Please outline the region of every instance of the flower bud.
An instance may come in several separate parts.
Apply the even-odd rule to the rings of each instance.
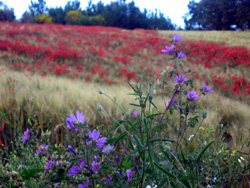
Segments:
[[[201,114],[201,115],[204,120],[207,116],[207,112],[205,111],[204,110]]]
[[[150,102],[153,100],[153,96],[150,95],[148,99]]]
[[[100,105],[98,105],[97,108],[100,112],[101,111],[103,110],[103,107]]]
[[[98,90],[99,94],[103,94],[104,92],[102,90]]]

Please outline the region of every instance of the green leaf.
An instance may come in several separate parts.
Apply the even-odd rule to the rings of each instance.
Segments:
[[[114,146],[127,135],[127,132],[124,132],[122,133],[117,137],[113,143]]]
[[[127,169],[128,169],[132,168],[134,164],[130,161],[129,162],[127,158],[126,160],[122,162],[122,166]]]
[[[151,101],[150,103],[154,106],[155,109],[158,109],[156,105]]]
[[[143,149],[144,151],[144,147],[141,142],[137,135],[133,135],[133,137],[135,140],[137,144],[139,150],[139,154]]]
[[[107,137],[111,132],[111,131],[115,130],[117,128],[126,121],[120,120],[118,120],[115,122],[114,123],[110,128],[107,134]]]
[[[146,97],[145,102],[146,102],[151,94],[155,89],[155,87],[153,87],[148,93]]]
[[[155,166],[157,166],[157,168],[169,177],[173,179],[177,179],[177,177],[173,174],[169,172],[165,169],[160,166],[156,163],[154,161]]]
[[[198,164],[202,157],[205,152],[212,143],[214,143],[214,141],[213,141],[209,143],[201,152],[197,158],[196,163]]]
[[[170,184],[169,179],[168,177],[167,177],[163,179],[157,187],[157,188],[161,188],[167,183],[168,186]]]
[[[149,139],[149,143],[158,141],[162,141],[175,142],[175,141],[169,139],[161,138],[151,138],[153,139]]]
[[[26,170],[20,173],[21,176],[24,177],[32,177],[38,175],[38,173],[42,172],[45,170],[43,169],[29,169],[31,170]]]
[[[133,89],[135,93],[137,93],[136,89],[128,82],[128,83],[132,89]]]
[[[196,124],[199,123],[199,116],[195,116],[195,117],[189,119],[188,121],[188,125],[191,127],[195,127]]]
[[[158,113],[156,114],[152,114],[148,116],[147,115],[147,119],[151,119],[150,118],[158,116],[164,114],[162,113]]]
[[[136,106],[137,107],[141,107],[141,106],[137,104],[129,103],[129,105]]]

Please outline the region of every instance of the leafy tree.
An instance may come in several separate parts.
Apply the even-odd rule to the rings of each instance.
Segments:
[[[14,9],[12,8],[8,8],[1,0],[0,2],[0,21],[6,21],[11,22],[15,20],[15,18]]]
[[[52,23],[52,17],[50,17],[50,16],[46,14],[41,14],[43,15],[37,16],[35,18],[36,22],[41,24],[46,23]]]
[[[22,16],[21,21],[21,23],[36,23],[36,22],[33,16],[31,16],[31,14],[27,11],[25,11]]]
[[[29,10],[31,14],[31,16],[39,16],[43,14],[45,14],[48,9],[46,6],[46,2],[43,0],[38,0],[38,2],[35,2],[31,0],[31,5],[29,5]]]
[[[65,19],[66,23],[66,24],[75,25],[80,25],[81,21],[82,14],[81,11],[75,10],[74,10],[67,12]]]
[[[68,1],[66,5],[65,6],[64,10],[66,13],[70,11],[76,11],[74,10],[81,11],[80,5],[80,1],[76,0],[72,1]]]
[[[53,21],[52,19],[53,23],[59,24],[63,24],[67,23],[65,21],[66,13],[62,7],[57,7],[55,8],[50,8],[48,11],[48,12],[50,16],[51,18],[52,16]]]
[[[184,16],[185,28],[189,30],[192,29],[216,30],[229,30],[234,27],[242,29],[246,29],[250,28],[250,0],[201,0],[200,2],[196,2],[193,0],[188,3],[189,12]]]

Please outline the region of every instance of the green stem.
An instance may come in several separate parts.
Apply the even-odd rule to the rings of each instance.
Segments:
[[[108,98],[118,106],[122,111],[123,112],[126,114],[126,110],[123,108],[117,103],[115,102],[117,101],[115,101],[110,97],[104,93],[102,94]]]

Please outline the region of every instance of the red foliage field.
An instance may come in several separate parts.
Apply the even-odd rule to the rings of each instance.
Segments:
[[[27,70],[32,73],[37,73],[44,77],[48,75],[66,76],[72,79],[78,78],[84,79],[88,82],[96,81],[110,84],[114,84],[120,80],[132,80],[136,81],[155,80],[159,78],[163,69],[168,66],[171,68],[171,64],[168,60],[169,56],[159,53],[173,36],[166,38],[161,38],[157,31],[153,31],[137,29],[132,31],[115,28],[95,26],[90,27],[84,26],[67,26],[48,24],[50,25],[38,25],[0,22],[0,47],[1,55],[0,59],[4,60],[5,64],[19,71],[23,70]],[[194,71],[193,77],[211,84],[215,90],[234,95],[250,95],[250,77],[246,75],[235,76],[232,72],[227,73],[227,70],[240,69],[248,69],[250,62],[250,51],[244,47],[229,47],[217,43],[200,41],[190,41],[185,39],[180,42],[179,49],[183,51],[187,56],[188,66],[193,65],[203,65],[205,72]],[[206,75],[206,70],[211,73],[214,68],[211,75]],[[224,72],[223,76],[220,76],[219,72]]]

